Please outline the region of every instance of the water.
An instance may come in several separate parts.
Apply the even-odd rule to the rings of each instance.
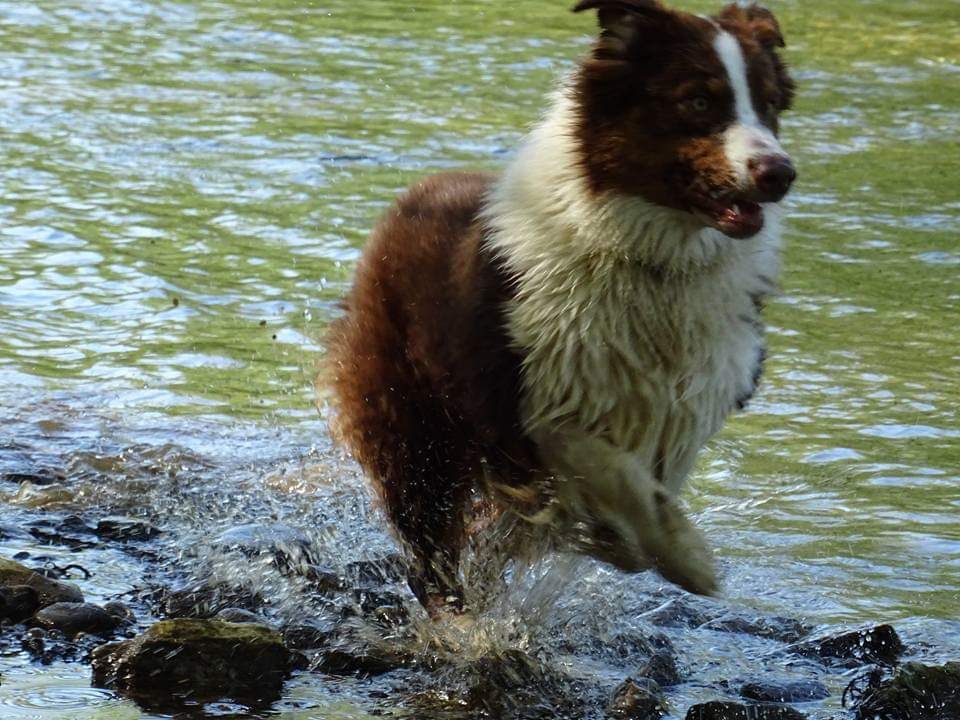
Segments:
[[[331,447],[311,384],[323,334],[371,224],[395,192],[423,173],[453,167],[498,168],[543,107],[542,96],[585,46],[592,21],[545,0],[384,3],[371,0],[198,2],[41,0],[0,4],[0,408],[0,473],[49,467],[64,472],[72,500],[66,507],[26,508],[13,483],[0,488],[0,556],[23,552],[61,564],[78,559],[95,575],[79,582],[92,601],[112,599],[139,583],[238,568],[209,547],[211,536],[241,522],[281,522],[304,531],[333,567],[392,548],[367,503],[356,468]],[[786,144],[800,163],[801,181],[794,196],[782,296],[769,308],[771,356],[762,390],[749,412],[734,419],[704,454],[686,498],[723,559],[725,602],[747,612],[794,616],[825,629],[894,621],[919,657],[944,661],[960,646],[960,443],[957,321],[960,212],[960,16],[953,1],[776,2],[801,90],[797,109],[785,121]],[[557,648],[550,629],[563,617],[591,620],[571,628],[578,642],[647,627],[637,608],[659,591],[655,578],[617,578],[588,563],[551,608],[530,609],[530,588],[489,621],[476,645]],[[16,648],[0,648],[0,718],[147,718],[133,704],[89,687],[89,667],[79,664],[30,665]],[[792,670],[767,657],[762,641],[686,628],[668,633],[694,678],[669,695],[677,717],[691,702],[715,697],[709,682]],[[105,548],[82,550],[44,544],[24,529],[45,517],[99,517],[112,511],[148,517],[166,530],[152,560]],[[397,705],[392,687],[428,681],[415,675],[364,683],[296,676],[275,708],[282,718],[363,718],[377,706]],[[287,579],[251,567],[249,580],[270,589],[270,613],[310,613],[311,595]],[[574,672],[615,683],[631,672],[629,659],[576,653],[566,663]],[[810,708],[812,718],[832,717],[836,698]],[[827,679],[836,694],[849,678]]]

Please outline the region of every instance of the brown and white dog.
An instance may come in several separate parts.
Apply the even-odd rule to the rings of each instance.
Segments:
[[[717,586],[711,551],[674,500],[704,443],[753,395],[765,354],[760,309],[778,281],[782,200],[796,177],[793,165],[778,141],[778,118],[791,104],[795,87],[777,50],[785,44],[775,17],[763,7],[730,5],[711,18],[668,9],[654,0],[583,0],[573,10],[598,10],[601,34],[590,54],[554,96],[550,108],[503,175],[445,174],[422,180],[401,197],[373,232],[356,272],[355,284],[328,336],[328,378],[332,384],[337,432],[369,475],[411,557],[411,588],[430,611],[460,600],[458,566],[472,504],[482,495],[506,513],[529,514],[525,498],[538,497],[552,535],[628,573],[651,568],[693,592],[712,593]]]

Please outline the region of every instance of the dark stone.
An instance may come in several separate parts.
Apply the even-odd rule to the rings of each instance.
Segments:
[[[259,603],[251,593],[238,589],[209,584],[203,581],[181,588],[164,592],[159,611],[165,618],[184,618],[209,619],[222,609],[234,607],[250,610],[255,609]]]
[[[706,623],[705,628],[717,631],[739,633],[745,634],[785,643],[794,643],[809,635],[812,630],[811,626],[794,619],[779,617],[760,618],[738,617],[719,618]]]
[[[0,620],[6,620],[16,623],[20,623],[33,615],[40,606],[39,595],[34,588],[24,585],[13,585],[0,588]]]
[[[301,573],[307,572],[316,562],[309,537],[298,529],[282,524],[265,524],[256,523],[232,527],[219,535],[214,542],[223,549],[238,551],[248,556],[272,556],[277,567],[284,572]]]
[[[645,614],[644,619],[653,624],[670,627],[677,627],[694,628],[705,624],[711,619],[709,615],[696,607],[688,600],[682,597],[677,597],[656,610]]]
[[[403,611],[403,598],[399,595],[395,593],[387,591],[374,591],[362,589],[355,589],[352,594],[353,600],[362,615],[368,616],[374,613],[378,608],[389,607],[396,609],[399,613]]]
[[[284,628],[282,632],[284,642],[288,647],[299,650],[316,648],[321,647],[327,643],[332,633],[332,629],[309,625],[296,625]]]
[[[407,567],[406,562],[402,556],[397,554],[392,554],[377,558],[366,559],[348,563],[345,568],[345,577],[356,585],[383,585],[406,580]]]
[[[960,662],[954,662],[938,667],[909,662],[899,669],[892,678],[864,691],[855,708],[856,720],[955,720],[960,717]]]
[[[669,652],[657,650],[640,669],[637,674],[641,677],[652,680],[663,687],[669,687],[679,684],[683,679],[683,675],[677,664],[675,657]]]
[[[160,534],[160,530],[148,522],[134,518],[114,516],[101,519],[97,524],[95,531],[98,536],[104,539],[126,542],[131,541],[145,541],[155,538]]]
[[[74,584],[48,578],[39,573],[16,562],[0,558],[0,587],[27,586],[33,589],[37,594],[40,607],[44,607],[59,602],[83,602],[83,596],[80,590]]]
[[[131,622],[135,621],[135,616],[132,610],[123,603],[116,601],[112,601],[107,603],[103,606],[105,610],[119,619],[124,622]]]
[[[768,704],[745,705],[733,702],[715,701],[692,706],[687,712],[686,720],[806,720],[806,716],[794,709],[780,705]]]
[[[324,650],[314,665],[314,669],[330,675],[356,676],[365,678],[382,675],[405,666],[408,662],[406,658],[386,652],[378,652],[368,647],[349,648],[345,647],[337,647]]]
[[[889,625],[882,625],[853,632],[811,640],[792,647],[791,651],[804,656],[841,661],[849,665],[868,664],[878,664],[888,666],[896,665],[905,648],[893,627]]]
[[[251,623],[263,625],[268,625],[264,618],[248,610],[240,608],[231,608],[223,608],[215,614],[215,619],[233,623]]]
[[[38,611],[33,618],[33,624],[48,630],[59,630],[69,637],[82,633],[104,636],[110,635],[122,622],[122,620],[101,607],[90,603],[76,603],[64,602],[50,605]]]
[[[0,474],[0,481],[16,483],[20,484],[28,482],[38,486],[49,485],[63,482],[66,478],[63,472],[56,470],[43,468],[33,472],[11,472]]]
[[[643,678],[638,680],[628,679],[615,690],[613,698],[607,709],[607,715],[611,718],[621,718],[627,720],[656,720],[666,715],[668,707],[660,687],[654,680]]]
[[[205,703],[227,698],[257,707],[272,703],[278,696],[291,665],[291,656],[278,633],[264,626],[228,623],[216,620],[198,620],[179,619],[158,622],[141,635],[131,640],[103,645],[95,650],[92,657],[93,684],[133,698],[145,708],[159,710],[176,709],[187,703]]]
[[[302,568],[302,574],[311,584],[313,589],[321,593],[332,593],[341,592],[349,588],[349,584],[346,579],[342,577],[330,568],[318,565],[307,565]]]
[[[785,703],[807,702],[824,699],[829,696],[829,689],[820,682],[813,680],[802,680],[779,683],[769,682],[752,682],[743,685],[740,690],[741,697],[751,700],[764,702]]]

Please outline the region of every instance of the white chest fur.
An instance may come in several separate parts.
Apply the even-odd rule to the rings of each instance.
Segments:
[[[766,207],[766,229],[750,240],[732,240],[711,229],[703,229],[687,214],[655,206],[637,198],[612,197],[599,200],[587,192],[572,148],[569,100],[561,93],[548,117],[538,126],[494,192],[485,215],[493,230],[490,243],[518,282],[518,296],[509,313],[510,333],[525,355],[522,412],[528,431],[535,433],[572,430],[600,438],[639,459],[674,492],[678,491],[703,443],[718,430],[738,399],[750,390],[763,341],[754,300],[773,292],[779,268],[779,207]]]

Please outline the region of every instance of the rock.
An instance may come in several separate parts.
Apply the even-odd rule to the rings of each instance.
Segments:
[[[711,619],[707,613],[694,606],[689,600],[683,597],[677,597],[653,611],[644,614],[643,618],[649,622],[659,626],[694,628],[705,624]]]
[[[806,720],[806,716],[794,709],[780,705],[768,704],[745,705],[733,702],[715,701],[692,706],[687,712],[686,720]]]
[[[254,523],[232,527],[220,534],[214,542],[223,549],[238,551],[249,556],[272,556],[278,568],[291,572],[308,572],[316,561],[311,545],[311,540],[305,533],[293,527],[281,524],[268,524]]]
[[[21,586],[27,586],[36,591],[40,608],[59,602],[83,602],[83,595],[79,588],[73,584],[48,578],[39,573],[16,562],[0,558],[0,587]]]
[[[827,698],[830,694],[828,688],[820,682],[813,680],[802,680],[779,683],[769,682],[752,682],[743,685],[740,690],[741,697],[751,700],[764,702],[785,703],[808,702]]]
[[[859,720],[950,720],[960,717],[960,662],[954,662],[938,667],[909,662],[898,670],[892,678],[866,690],[862,695],[855,709],[855,717]]]
[[[348,563],[345,568],[345,576],[353,583],[359,585],[383,585],[396,582],[405,581],[407,572],[407,564],[403,557],[397,554],[391,554],[376,558],[360,560]]]
[[[704,628],[722,632],[731,632],[745,634],[786,643],[794,643],[811,634],[812,627],[800,621],[788,618],[778,617],[760,618],[738,617],[726,617],[713,620],[705,624]]]
[[[368,647],[349,648],[345,647],[337,647],[324,650],[316,662],[313,669],[331,675],[339,675],[354,676],[365,678],[384,674],[405,666],[408,659],[394,654],[383,652],[378,652]]]
[[[89,603],[60,602],[50,605],[40,610],[34,615],[33,624],[48,630],[58,630],[68,636],[73,636],[82,633],[104,636],[111,634],[123,621],[100,606]]]
[[[122,603],[117,601],[112,601],[107,603],[103,606],[106,611],[119,619],[123,622],[135,622],[135,614],[129,607]]]
[[[11,472],[0,474],[0,481],[22,484],[28,482],[36,486],[43,486],[57,483],[61,483],[66,479],[63,472],[56,470],[43,468],[33,472]]]
[[[118,516],[111,516],[98,521],[94,532],[101,538],[118,541],[145,541],[155,538],[160,534],[160,530],[148,522],[134,518]]]
[[[39,509],[59,505],[70,504],[74,499],[74,493],[67,486],[57,483],[42,485],[37,485],[32,482],[26,481],[21,483],[17,492],[8,502],[23,507]]]
[[[895,666],[905,649],[903,644],[893,627],[889,625],[880,625],[871,628],[838,635],[816,639],[790,647],[791,651],[804,656],[826,659],[839,660],[851,665],[862,664],[879,664],[889,666]]]
[[[149,709],[175,708],[186,703],[206,703],[225,698],[255,706],[262,706],[275,700],[290,669],[291,655],[277,632],[264,626],[229,623],[216,620],[177,619],[158,622],[135,639],[100,646],[93,653],[93,684],[128,696]]]
[[[682,681],[683,677],[674,657],[671,653],[659,649],[650,658],[637,672],[638,676],[652,680],[662,687],[670,687],[678,684]]]
[[[232,607],[222,609],[215,614],[215,619],[233,623],[251,623],[269,626],[266,620],[257,614],[245,609]]]
[[[164,592],[159,611],[167,618],[188,618],[205,619],[213,617],[220,610],[231,607],[253,610],[259,604],[252,594],[240,589],[230,588],[205,582],[198,582],[185,587]]]
[[[656,720],[667,714],[667,705],[660,686],[653,680],[642,678],[638,680],[628,679],[615,690],[613,699],[607,709],[607,715],[611,718],[622,718],[628,720]]]
[[[299,650],[317,648],[325,645],[331,636],[332,632],[332,628],[324,628],[311,625],[297,625],[284,628],[282,632],[284,642],[290,648]]]
[[[0,620],[6,620],[15,623],[20,623],[33,615],[41,605],[38,594],[34,588],[24,585],[11,585],[0,588]]]

